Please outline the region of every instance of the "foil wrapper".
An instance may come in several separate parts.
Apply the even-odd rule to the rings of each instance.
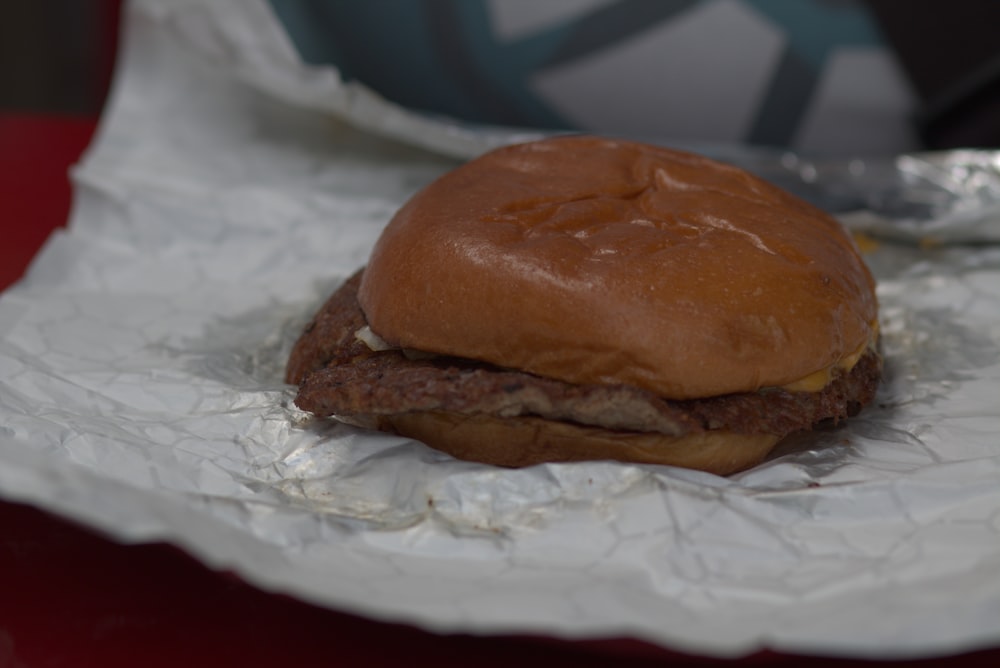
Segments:
[[[0,296],[0,494],[73,517],[124,541],[167,540],[215,567],[230,569],[264,589],[285,592],[323,606],[448,632],[544,634],[568,638],[632,636],[675,649],[713,656],[737,656],[765,648],[794,652],[891,658],[932,656],[1000,644],[1000,278],[1000,154],[981,151],[838,160],[724,147],[702,147],[704,152],[742,165],[838,213],[858,234],[878,281],[886,371],[876,404],[854,420],[787,441],[760,467],[726,478],[675,468],[596,462],[507,470],[455,461],[416,442],[305,416],[290,403],[295,389],[281,383],[284,361],[303,324],[339,281],[363,264],[383,225],[407,196],[463,158],[534,133],[448,123],[399,109],[331,71],[301,64],[264,2],[132,2],[115,93],[95,143],[74,173],[77,199],[70,226],[52,237],[24,280]]]
[[[826,159],[790,154],[746,157],[732,156],[739,163],[838,216],[850,228],[898,242],[924,245],[997,243],[1000,239],[997,222],[1000,215],[1000,153],[986,150],[956,150],[901,155],[894,157],[859,157],[847,159]]]

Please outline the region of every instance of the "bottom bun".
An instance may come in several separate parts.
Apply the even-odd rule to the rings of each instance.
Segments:
[[[417,440],[460,459],[507,467],[521,467],[550,462],[604,460],[677,466],[726,475],[755,466],[762,461],[778,442],[779,437],[771,434],[743,434],[718,430],[703,431],[682,436],[668,436],[660,433],[614,431],[533,417],[500,418],[487,415],[467,415],[451,412],[414,412],[378,417],[378,428]]]

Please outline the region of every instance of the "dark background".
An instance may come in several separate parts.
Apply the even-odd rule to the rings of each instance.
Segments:
[[[6,0],[0,3],[0,113],[45,114],[96,116],[100,112],[109,87],[117,37],[117,27],[121,0]]]
[[[918,120],[924,142],[929,148],[947,148],[963,146],[1000,147],[1000,40],[996,40],[996,26],[1000,25],[1000,2],[990,0],[865,0],[919,95],[923,105]],[[114,59],[122,0],[7,0],[0,3],[0,113],[37,113],[97,116],[108,92]]]

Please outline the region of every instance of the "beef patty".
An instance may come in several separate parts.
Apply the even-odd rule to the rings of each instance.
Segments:
[[[777,388],[691,400],[666,400],[646,390],[624,385],[576,385],[457,357],[416,355],[395,349],[375,351],[355,336],[367,324],[356,298],[361,275],[359,271],[334,293],[309,324],[291,354],[286,381],[300,385],[295,405],[318,416],[336,416],[362,422],[378,422],[380,417],[432,411],[501,417],[529,416],[613,430],[633,432],[655,432],[676,436],[711,430],[724,430],[736,433],[783,435],[854,415],[874,397],[881,371],[881,357],[873,350],[866,352],[850,371],[837,375],[819,392],[792,392]]]

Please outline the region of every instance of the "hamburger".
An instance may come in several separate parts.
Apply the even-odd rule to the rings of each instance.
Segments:
[[[726,475],[758,464],[783,437],[852,416],[874,398],[881,370],[874,281],[849,234],[828,214],[743,170],[693,154],[639,143],[584,136],[566,136],[505,147],[482,155],[439,178],[410,199],[388,223],[364,267],[342,285],[319,310],[292,349],[286,381],[299,386],[295,402],[303,411],[409,437],[461,459],[515,467],[540,463],[603,459],[682,466]]]

